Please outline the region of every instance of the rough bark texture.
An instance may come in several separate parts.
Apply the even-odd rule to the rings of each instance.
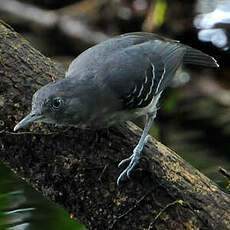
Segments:
[[[30,111],[31,98],[35,90],[53,79],[64,77],[64,70],[34,49],[21,37],[9,27],[0,22],[0,152],[0,159],[19,175],[31,184],[47,198],[61,205],[90,229],[126,229],[194,229],[221,230],[230,229],[230,196],[222,191],[211,181],[192,167],[172,151],[153,139],[149,142],[144,150],[144,157],[140,165],[141,170],[137,170],[132,175],[131,179],[123,182],[121,186],[116,186],[116,180],[122,169],[117,168],[119,161],[130,155],[140,136],[140,129],[131,124],[127,124],[104,130],[94,131],[86,130],[53,128],[47,125],[36,124],[25,132],[12,133],[12,129],[17,122]]]

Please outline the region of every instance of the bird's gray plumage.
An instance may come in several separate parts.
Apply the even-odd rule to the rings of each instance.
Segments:
[[[218,65],[214,58],[198,50],[192,48],[177,41],[169,39],[150,33],[129,33],[110,39],[95,46],[87,50],[81,54],[71,63],[64,79],[47,85],[38,90],[33,96],[31,113],[18,124],[15,126],[15,130],[34,122],[40,121],[60,125],[77,126],[81,128],[89,127],[94,128],[99,128],[108,127],[116,123],[136,118],[142,115],[146,115],[147,121],[142,136],[131,157],[121,162],[121,164],[130,160],[130,164],[123,172],[118,179],[118,184],[125,175],[129,175],[132,170],[139,160],[141,152],[147,140],[147,134],[156,115],[156,111],[157,103],[162,92],[172,80],[178,68],[183,64],[191,64],[212,67],[217,67]]]
[[[151,102],[151,98],[163,90],[174,76],[176,71],[183,62],[198,65],[203,65],[215,67],[217,64],[213,58],[205,54],[200,51],[184,45],[177,41],[165,38],[157,35],[146,33],[130,33],[113,38],[97,45],[84,52],[75,59],[70,65],[66,75],[67,78],[85,79],[87,75],[91,77],[100,87],[105,85],[110,88],[116,96],[124,101],[124,107],[121,106],[120,109],[128,108],[131,109],[145,107]],[[141,103],[140,100],[146,98],[153,76],[154,78],[154,84],[149,98]],[[131,95],[133,96],[137,96],[143,85],[144,87],[141,97],[133,99],[132,103],[127,103],[131,101],[127,97]],[[144,84],[147,75],[148,80],[147,84]],[[136,93],[132,94],[135,88],[137,88]]]

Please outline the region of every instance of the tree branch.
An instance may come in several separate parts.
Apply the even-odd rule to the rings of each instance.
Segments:
[[[140,136],[140,129],[130,123],[104,130],[93,131],[89,130],[54,128],[43,124],[35,124],[25,132],[17,133],[12,133],[13,125],[29,112],[32,94],[41,86],[53,80],[64,76],[64,70],[36,50],[26,41],[9,27],[0,22],[0,151],[0,159],[19,175],[27,181],[47,198],[61,205],[70,213],[84,224],[89,229],[181,229],[208,229],[219,230],[230,229],[230,196],[219,189],[214,183],[188,164],[170,149],[153,139],[149,141],[144,151],[144,157],[141,162],[140,169],[131,175],[131,179],[126,181],[120,186],[116,186],[116,180],[122,169],[116,168],[119,162],[130,155]]]

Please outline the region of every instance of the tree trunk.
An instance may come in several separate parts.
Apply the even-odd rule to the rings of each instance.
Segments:
[[[99,230],[108,229],[149,229],[194,229],[221,230],[230,229],[230,195],[223,192],[210,180],[188,164],[170,149],[153,139],[146,146],[143,152],[144,156],[137,170],[132,174],[130,179],[123,182],[120,186],[116,186],[116,180],[123,169],[116,168],[119,162],[130,155],[140,136],[141,132],[135,125],[129,123],[108,129],[94,131],[88,130],[56,128],[43,124],[36,124],[27,129],[27,132],[12,133],[14,125],[29,112],[33,93],[41,86],[53,80],[64,77],[64,71],[61,67],[42,55],[10,27],[0,21],[0,141],[0,159],[47,198],[61,205],[89,229]]]

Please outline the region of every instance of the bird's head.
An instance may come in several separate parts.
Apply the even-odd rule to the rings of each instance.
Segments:
[[[77,126],[81,119],[81,117],[85,115],[82,111],[87,112],[83,108],[82,99],[81,95],[78,89],[78,86],[72,84],[71,81],[67,81],[65,79],[52,83],[50,83],[44,86],[34,93],[32,101],[32,107],[31,112],[14,127],[14,131],[27,126],[35,122],[41,122],[54,124],[59,125],[68,125]]]

